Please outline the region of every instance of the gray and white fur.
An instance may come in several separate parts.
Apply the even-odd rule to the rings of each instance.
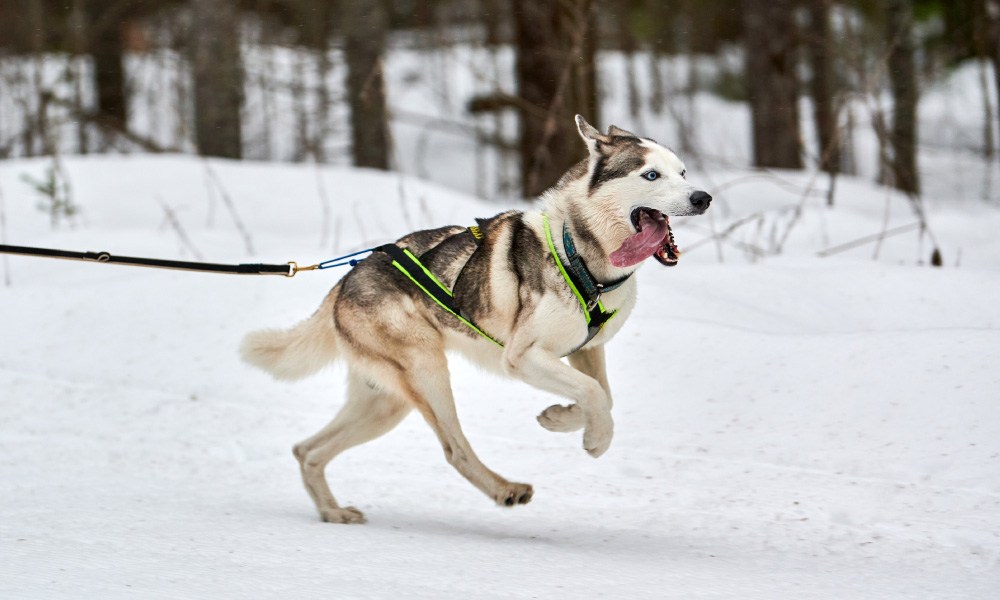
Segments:
[[[336,284],[313,315],[289,330],[264,330],[248,334],[240,347],[243,359],[281,379],[300,379],[339,359],[347,364],[348,382],[345,403],[334,419],[317,433],[293,447],[305,485],[324,521],[340,523],[364,522],[361,510],[337,503],[325,478],[325,467],[337,454],[389,432],[415,407],[440,440],[447,461],[472,484],[501,506],[529,503],[533,493],[531,484],[511,482],[482,464],[460,428],[451,387],[446,352],[458,351],[478,364],[567,399],[569,404],[548,406],[537,419],[549,431],[568,432],[583,429],[583,448],[595,458],[607,452],[613,437],[612,398],[605,367],[605,344],[619,331],[636,302],[636,278],[601,297],[606,309],[619,312],[586,347],[576,349],[587,336],[587,325],[579,302],[567,285],[548,249],[540,211],[510,211],[477,221],[484,238],[478,244],[464,226],[452,226],[406,234],[396,244],[413,252],[451,290],[463,315],[504,344],[502,349],[480,336],[434,302],[378,252],[365,259]],[[612,266],[608,256],[636,231],[631,214],[641,206],[669,215],[696,215],[707,209],[709,197],[686,181],[684,163],[666,147],[613,126],[604,135],[577,115],[577,127],[589,154],[542,195],[543,210],[549,219],[557,252],[566,261],[561,232],[566,222],[580,254],[598,281],[614,281],[637,269]],[[642,175],[653,169],[660,176],[652,182]]]

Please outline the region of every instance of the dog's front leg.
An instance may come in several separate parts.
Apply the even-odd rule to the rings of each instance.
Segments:
[[[578,370],[594,378],[598,382],[611,399],[611,392],[607,376],[606,368],[605,351],[603,345],[590,347],[584,347],[572,353],[567,357],[570,364]]]
[[[503,356],[504,369],[509,374],[535,387],[576,401],[584,429],[583,444],[586,451],[596,458],[604,453],[610,445],[613,435],[613,420],[611,416],[611,397],[599,380],[562,362],[557,355],[539,346],[534,336],[519,336],[515,334],[506,347]],[[530,328],[521,328],[526,332]],[[569,406],[568,411],[574,410]]]
[[[547,408],[538,415],[537,420],[543,428],[555,432],[572,432],[583,428],[585,424],[584,414],[579,404],[563,405],[556,404]],[[569,363],[579,371],[597,380],[608,395],[609,401],[613,403],[606,371],[604,346],[593,346],[577,350],[568,356]]]

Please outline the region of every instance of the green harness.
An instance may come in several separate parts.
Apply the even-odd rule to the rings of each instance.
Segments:
[[[571,275],[557,253],[552,237],[548,217],[543,212],[542,216],[548,248],[567,284],[579,302],[588,326],[588,336],[574,351],[578,350],[591,341],[601,330],[606,323],[617,314],[617,310],[608,312],[600,299],[601,294],[615,289],[624,283],[629,276],[607,285],[597,283],[576,254],[568,229],[564,228],[564,244],[570,257],[570,269],[576,276]],[[475,332],[499,347],[503,348],[503,343],[484,331],[463,315],[455,302],[453,292],[445,285],[409,250],[393,244],[386,244],[375,249],[389,255],[392,260],[392,265],[407,277],[442,308],[457,318]],[[479,243],[484,234],[474,225],[469,231]]]

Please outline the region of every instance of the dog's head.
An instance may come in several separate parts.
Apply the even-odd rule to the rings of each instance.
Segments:
[[[576,120],[577,128],[589,151],[586,179],[589,199],[598,204],[606,217],[621,220],[632,232],[620,248],[610,255],[611,262],[619,267],[632,266],[651,255],[667,267],[677,264],[679,253],[675,245],[668,217],[703,214],[713,199],[707,192],[697,189],[687,181],[685,165],[672,151],[647,138],[643,138],[612,125],[606,134],[601,133],[578,114]]]

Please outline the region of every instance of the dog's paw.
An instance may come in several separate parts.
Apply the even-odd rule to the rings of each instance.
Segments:
[[[586,452],[595,458],[599,457],[605,453],[610,446],[613,436],[613,422],[609,414],[588,424],[583,434],[583,446]]]
[[[568,406],[560,405],[552,405],[540,413],[537,418],[540,425],[547,430],[554,432],[572,432],[583,428],[585,421],[583,412],[579,405],[573,404]]]
[[[527,504],[531,499],[533,495],[533,488],[530,484],[516,483],[509,483],[502,487],[498,494],[493,497],[496,502],[499,506],[511,507],[520,504]]]
[[[320,510],[320,514],[321,518],[324,522],[333,523],[356,524],[365,523],[366,519],[361,511],[354,507],[348,506],[349,507],[325,508]]]

